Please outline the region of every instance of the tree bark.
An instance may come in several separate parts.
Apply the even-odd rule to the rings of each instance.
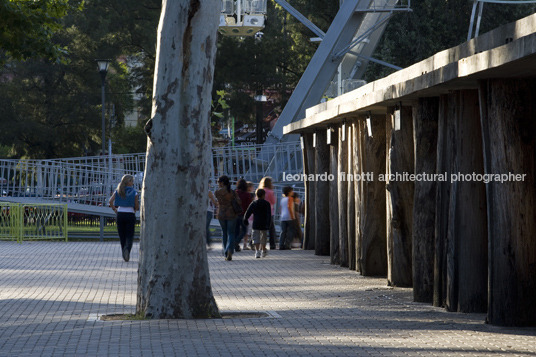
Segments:
[[[368,136],[367,128],[361,138],[363,141],[363,172],[373,174],[373,180],[366,180],[363,184],[363,205],[360,211],[361,232],[361,253],[360,251],[361,274],[365,276],[386,276],[387,272],[387,251],[386,228],[386,206],[385,182],[379,180],[379,174],[385,174],[385,144],[386,140],[385,121],[385,115],[375,115],[371,117],[372,131],[372,137]]]
[[[525,174],[523,181],[490,182],[486,184],[486,193],[488,206],[488,237],[489,241],[488,264],[488,310],[487,319],[490,324],[513,326],[536,326],[536,306],[534,299],[536,288],[536,212],[536,121],[536,87],[534,79],[524,80],[507,80],[493,79],[479,85],[485,173],[490,174]]]
[[[331,143],[329,147],[330,151],[330,172],[334,179],[329,182],[329,203],[330,211],[329,209],[330,227],[330,263],[340,265],[339,248],[339,219],[338,196],[338,130],[329,129],[331,130]]]
[[[387,224],[388,286],[412,287],[412,240],[414,181],[400,179],[396,179],[387,181],[386,190]],[[398,110],[400,117],[400,130],[394,130],[395,108],[391,108],[386,116],[387,148],[387,175],[404,175],[404,173],[412,174],[414,169],[414,156],[412,115],[411,107],[403,107]]]
[[[315,215],[316,197],[315,182],[311,181],[305,180],[305,202],[304,233],[303,249],[308,250],[313,250],[315,245],[316,235]],[[302,135],[304,147],[303,149],[304,157],[304,174],[306,175],[314,173],[315,167],[315,154],[313,146],[313,134],[307,133]]]
[[[347,139],[345,134],[343,139],[343,133],[346,129],[346,125],[342,125],[338,130],[339,135],[338,136],[338,171],[341,176],[337,178],[338,186],[338,196],[339,218],[339,250],[340,266],[344,267],[348,267],[348,251],[347,228],[347,213],[348,203],[347,194],[348,190],[347,186],[348,184],[346,180],[348,171],[347,164],[348,166],[347,152],[348,146],[346,142]]]
[[[356,240],[355,218],[356,212],[355,205],[354,184],[354,180],[348,182],[347,186],[348,190],[347,195],[347,230],[348,252],[348,267],[352,270],[356,270],[356,256],[355,252]],[[353,149],[353,140],[355,123],[349,123],[347,126],[347,139],[348,167],[348,173],[355,178],[356,168],[354,165],[353,158],[354,154]]]
[[[137,314],[149,318],[201,318],[220,317],[211,289],[205,243],[206,201],[210,171],[211,143],[210,119],[212,85],[216,48],[217,24],[219,13],[219,4],[215,1],[163,1],[158,34],[152,117],[145,128],[148,136],[147,155],[142,195],[140,254],[138,275]]]
[[[316,196],[319,198],[316,203],[315,210],[315,222],[316,227],[315,238],[315,254],[318,255],[326,256],[330,254],[330,223],[329,216],[330,212],[329,199],[330,184],[327,178],[327,175],[330,170],[330,165],[329,161],[330,157],[330,150],[327,141],[327,134],[325,130],[316,131],[315,164],[315,171],[317,174],[326,175],[326,180],[320,180],[316,181]]]
[[[415,184],[414,199],[413,228],[413,286],[414,302],[433,302],[433,293],[435,226],[435,215],[436,183],[432,180],[416,180]],[[436,174],[437,147],[438,99],[439,98],[420,98],[413,111],[415,166],[415,174]]]

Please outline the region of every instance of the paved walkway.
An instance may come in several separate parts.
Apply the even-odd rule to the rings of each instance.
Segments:
[[[216,248],[209,252],[209,258],[213,291],[221,311],[268,312],[269,317],[202,320],[102,321],[95,319],[98,314],[132,313],[136,310],[137,244],[130,263],[120,260],[118,242],[56,242],[22,243],[0,242],[0,356],[277,356],[403,356],[453,355],[488,356],[513,355],[536,356],[536,328],[502,328],[483,324],[485,315],[448,313],[441,309],[411,302],[411,289],[387,288],[384,279],[364,278],[346,269],[329,265],[328,258],[315,256],[309,251],[273,251],[266,258],[255,259],[251,251],[236,253],[232,262],[225,262]]]

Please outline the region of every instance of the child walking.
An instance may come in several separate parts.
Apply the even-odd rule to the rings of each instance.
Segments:
[[[267,254],[266,244],[268,231],[271,223],[271,206],[269,202],[265,200],[266,193],[264,189],[257,189],[256,193],[257,199],[250,204],[245,214],[243,223],[247,226],[249,224],[248,219],[253,213],[252,235],[252,239],[255,250],[255,257],[258,258],[265,257]]]

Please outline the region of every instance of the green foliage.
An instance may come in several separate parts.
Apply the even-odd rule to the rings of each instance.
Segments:
[[[150,112],[150,91],[152,79],[152,71],[140,77],[138,71],[147,71],[140,59],[150,63],[154,55],[154,46],[160,3],[156,1],[144,1],[126,4],[119,0],[94,0],[87,3],[82,12],[73,12],[62,20],[63,27],[51,37],[54,45],[69,49],[67,56],[68,63],[34,59],[23,62],[9,61],[0,74],[0,110],[0,130],[8,135],[0,136],[0,143],[10,148],[13,157],[48,158],[71,156],[94,155],[99,152],[101,139],[101,80],[96,68],[95,58],[107,58],[118,59],[113,61],[106,78],[107,134],[110,133],[111,120],[117,129],[122,127],[126,113],[134,110],[132,95],[134,89],[140,92],[146,105],[144,113]],[[140,132],[128,129],[124,131],[113,129],[112,141],[119,140],[113,151],[123,152],[130,150],[145,151],[145,133],[140,139]],[[128,67],[124,61],[134,62],[134,67]],[[125,138],[125,134],[133,134],[129,140]],[[145,47],[153,51],[145,54]],[[154,30],[148,31],[148,26]]]
[[[0,60],[0,111],[0,157],[48,158],[97,154],[100,150],[101,118],[100,77],[96,69],[95,58],[110,58],[115,59],[106,78],[107,134],[113,120],[112,138],[115,153],[143,152],[147,144],[142,122],[151,116],[153,75],[156,55],[156,33],[162,0],[91,0],[84,3],[80,0],[0,0],[0,46],[3,56]],[[236,119],[236,126],[255,122],[255,94],[268,90],[275,101],[276,113],[283,108],[318,46],[309,39],[316,36],[273,1],[268,6],[267,20],[263,39],[219,37],[213,92],[213,131],[217,131],[231,115]],[[472,2],[465,0],[423,0],[413,3],[413,13],[398,13],[391,20],[373,56],[404,68],[443,49],[457,45],[466,39]],[[481,33],[534,12],[535,5],[503,5],[485,4]],[[290,4],[326,32],[339,7],[339,1],[293,0]],[[369,81],[388,75],[393,70],[370,63],[365,79]],[[141,114],[139,126],[124,128],[125,115],[133,110]],[[132,93],[138,96],[135,109]],[[28,59],[24,63],[12,59]]]
[[[440,51],[457,45],[466,41],[468,32],[473,1],[463,0],[447,0],[443,1],[423,0],[414,3],[412,7],[413,11],[409,13],[398,13],[391,19],[381,40],[375,52],[374,57],[402,67],[406,67],[426,58]],[[519,5],[485,4],[481,25],[480,34],[533,13],[536,9],[536,5]],[[371,81],[385,76],[395,71],[381,65],[370,63],[365,76],[366,81]]]
[[[225,89],[228,94],[228,102],[231,108],[231,115],[237,119],[237,125],[255,122],[255,103],[253,98],[256,94],[265,90],[278,93],[275,105],[280,110],[286,104],[291,90],[296,86],[318,46],[310,41],[311,37],[317,36],[272,0],[268,4],[266,26],[262,31],[264,35],[261,41],[257,41],[252,37],[241,38],[220,36],[218,40],[218,52],[216,61],[213,99],[217,90]],[[326,32],[338,9],[338,1],[313,1],[297,0],[292,2],[292,6],[306,16]]]
[[[29,58],[35,58],[44,57],[56,62],[66,61],[67,48],[52,41],[53,36],[62,29],[61,19],[65,17],[70,11],[81,11],[84,1],[54,0],[42,0],[38,1],[26,0],[0,0],[0,48],[8,58],[19,60],[25,60]],[[0,64],[4,62],[7,58],[0,58]]]
[[[118,127],[114,129],[113,135],[113,139],[114,145],[113,152],[116,154],[137,153],[146,151],[147,141],[147,137],[143,127],[143,123],[139,123],[137,126],[133,127],[128,126],[124,127]]]

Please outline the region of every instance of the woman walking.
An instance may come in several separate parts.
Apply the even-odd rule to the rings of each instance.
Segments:
[[[274,220],[276,199],[272,183],[272,178],[267,176],[262,178],[259,184],[259,188],[265,190],[265,200],[269,202],[271,206],[271,221],[269,231],[269,240],[270,250],[276,250],[276,244],[275,239],[276,233],[274,224]]]
[[[134,229],[136,221],[135,213],[139,208],[139,199],[137,191],[133,188],[134,182],[134,177],[131,175],[124,175],[122,178],[115,191],[109,200],[109,206],[113,209],[116,214],[116,223],[121,246],[123,259],[128,262],[130,258],[130,253],[133,245]]]
[[[248,191],[247,182],[245,179],[241,178],[237,182],[235,191],[240,199],[242,208],[242,213],[238,215],[235,231],[236,236],[235,239],[235,251],[240,251],[240,242],[244,237],[244,249],[247,249],[247,238],[245,238],[247,233],[247,226],[243,223],[243,218],[246,211],[253,200],[253,198]]]
[[[225,258],[225,260],[230,261],[232,260],[232,256],[234,252],[236,222],[237,216],[233,207],[233,200],[237,200],[238,204],[240,204],[240,200],[236,194],[231,188],[230,182],[228,176],[221,176],[218,180],[219,189],[215,193],[219,208],[217,216],[222,230],[222,240]]]

